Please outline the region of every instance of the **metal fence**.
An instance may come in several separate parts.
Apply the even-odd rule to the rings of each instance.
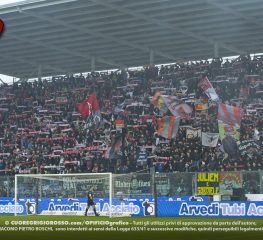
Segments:
[[[123,175],[114,175],[113,180],[113,195],[134,196],[145,196],[155,194],[158,196],[181,196],[204,195],[213,195],[217,194],[222,195],[234,195],[235,189],[241,189],[244,194],[263,194],[263,171],[243,171],[239,172],[228,172],[198,173],[183,173],[179,172],[169,173],[155,173],[154,175],[149,173],[134,173]],[[0,197],[14,197],[14,176],[0,176]]]

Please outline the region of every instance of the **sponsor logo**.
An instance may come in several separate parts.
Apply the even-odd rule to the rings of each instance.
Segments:
[[[202,197],[192,196],[190,198],[189,196],[189,201],[195,201],[202,202],[203,200],[203,198]]]
[[[84,211],[86,207],[87,204],[85,203],[73,202],[75,203],[69,204],[56,204],[52,202],[50,202],[48,207],[48,211]]]
[[[112,213],[119,213],[124,214],[122,213],[129,214],[139,214],[140,210],[140,207],[132,202],[131,202],[128,204],[122,203],[118,205],[112,205]],[[102,208],[101,211],[104,212],[109,212],[109,207],[110,207],[108,203],[104,203]]]
[[[251,203],[249,206],[247,213],[247,216],[258,216],[262,217],[263,215],[263,206],[256,206],[256,204],[255,203]]]
[[[49,202],[48,211],[50,212],[54,211],[55,212],[59,211],[64,212],[70,212],[85,211],[87,204],[85,203],[75,202],[71,204],[57,204],[53,202],[51,202],[50,204]],[[139,214],[140,210],[140,207],[131,202],[127,204],[123,203],[121,203],[117,205],[112,205],[111,209],[112,211],[112,213],[118,213],[135,214]],[[98,203],[96,204],[96,208],[99,212],[103,212],[105,213],[109,212],[110,208],[110,207],[109,203]],[[90,211],[92,210],[91,208]]]
[[[222,203],[220,204],[220,208],[222,211],[222,216],[245,216],[246,214],[246,207],[245,203],[240,203],[242,204],[235,203],[232,205],[231,205],[227,203]]]
[[[217,203],[213,203],[209,205],[199,205],[189,204],[185,202],[184,201],[181,205],[179,212],[179,216],[217,216],[219,215],[219,204]]]
[[[147,199],[146,201],[144,201],[142,205],[144,209],[144,216],[154,216],[155,214],[155,206],[153,202],[149,202]]]
[[[208,205],[198,204],[190,204],[186,202],[183,202],[181,206],[179,212],[179,216],[220,216],[218,215],[225,216],[246,216],[246,204],[244,203],[239,203],[241,204],[236,203],[232,204],[226,203],[213,203]],[[249,207],[247,214],[249,216],[263,216],[263,207],[258,207],[254,204],[250,204]]]
[[[9,203],[4,205],[0,205],[0,214],[14,214],[15,212],[15,207],[13,203],[9,202]],[[21,213],[19,214],[23,213],[24,209],[23,205],[21,205],[17,204],[16,209],[16,213]]]
[[[27,201],[26,203],[27,215],[31,215],[36,214],[36,203],[34,202]]]

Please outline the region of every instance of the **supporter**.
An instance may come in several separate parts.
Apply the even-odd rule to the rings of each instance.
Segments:
[[[223,153],[219,143],[217,147],[211,148],[202,146],[200,137],[188,138],[186,127],[200,128],[202,132],[216,133],[219,131],[217,121],[217,106],[211,106],[207,111],[201,112],[195,110],[189,118],[182,118],[176,139],[168,140],[157,135],[156,122],[157,118],[161,116],[161,111],[151,104],[150,98],[158,90],[168,95],[174,95],[186,100],[191,107],[195,107],[196,102],[206,100],[206,104],[210,105],[204,93],[198,86],[198,81],[205,75],[209,78],[221,99],[225,102],[234,105],[239,104],[233,100],[241,99],[240,105],[245,109],[249,108],[242,118],[240,132],[240,142],[253,139],[257,130],[257,137],[262,143],[262,99],[257,94],[262,90],[263,64],[262,57],[241,56],[233,60],[214,59],[210,61],[200,61],[182,64],[163,65],[159,68],[155,66],[147,66],[140,70],[103,73],[93,73],[86,75],[53,77],[51,81],[45,79],[32,82],[19,82],[9,86],[1,85],[0,114],[0,175],[12,175],[16,173],[53,173],[106,172],[110,171],[122,174],[136,171],[147,172],[153,167],[159,172],[185,171],[189,172],[202,171],[222,171],[257,170],[262,169],[262,156],[259,151],[251,151],[244,155],[237,154],[234,158]],[[101,120],[97,128],[93,123],[83,119],[75,107],[95,91],[100,106]],[[117,129],[115,123],[117,119],[124,120],[124,130]],[[252,79],[245,75],[258,75],[258,79]],[[115,140],[122,130],[120,140]],[[146,149],[145,156],[139,153]],[[191,100],[190,94],[195,97]]]

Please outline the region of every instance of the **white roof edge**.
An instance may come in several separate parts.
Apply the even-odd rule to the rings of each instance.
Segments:
[[[50,6],[54,5],[61,4],[65,3],[79,1],[77,0],[54,0],[50,1],[46,0],[23,0],[23,1],[11,3],[10,4],[0,5],[0,14],[6,14],[19,11],[20,9],[22,10],[26,10],[43,7]]]

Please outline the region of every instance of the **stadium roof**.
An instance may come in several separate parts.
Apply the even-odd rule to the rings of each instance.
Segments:
[[[99,70],[137,66],[153,63],[157,64],[185,60],[207,59],[217,55],[226,56],[250,53],[263,52],[263,0],[257,0],[163,0],[37,0],[28,0],[13,4],[0,6],[0,18],[5,22],[6,30],[0,40],[0,73],[18,77],[36,77],[40,74],[46,76],[59,74],[85,72],[93,70]]]

